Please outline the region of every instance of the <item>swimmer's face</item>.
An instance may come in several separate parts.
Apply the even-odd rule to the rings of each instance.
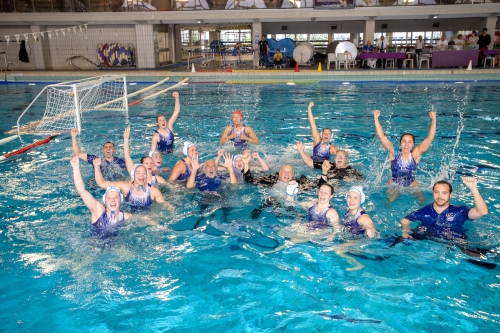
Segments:
[[[189,147],[188,152],[188,157],[190,157],[192,159],[196,158],[197,154],[198,156],[198,151],[196,146],[194,145],[193,145]]]
[[[162,155],[159,153],[154,153],[152,157],[153,165],[156,167],[160,167],[162,164]]]
[[[107,158],[111,158],[113,157],[115,153],[115,149],[114,144],[110,143],[105,143],[102,151],[106,159]]]
[[[109,210],[114,211],[119,210],[120,204],[120,194],[116,191],[109,191],[106,195],[106,208]]]
[[[330,141],[332,133],[331,131],[332,130],[327,129],[323,130],[322,135],[322,140],[323,142],[327,142]]]
[[[293,169],[291,166],[287,165],[282,167],[279,174],[280,180],[286,183],[287,183],[293,179],[294,174]]]
[[[436,184],[433,190],[433,194],[434,204],[439,207],[447,207],[449,204],[452,194],[450,191],[449,186],[446,184]]]
[[[137,167],[134,174],[135,180],[138,184],[143,185],[147,182],[147,170],[145,166],[140,166],[138,167]]]
[[[337,151],[336,155],[335,156],[335,161],[336,167],[340,168],[344,168],[347,166],[348,160],[347,154],[343,151]]]
[[[157,120],[157,123],[160,128],[165,129],[167,126],[167,121],[165,117],[163,116],[159,116]]]
[[[401,146],[403,152],[407,153],[410,152],[414,145],[414,141],[412,136],[410,135],[405,135],[401,138],[400,142]]]
[[[361,204],[361,200],[359,192],[355,191],[349,191],[346,198],[347,205],[350,210],[354,210],[359,208]]]
[[[217,167],[214,160],[209,160],[205,162],[203,172],[204,170],[205,175],[210,178],[214,178],[216,174],[217,168]]]
[[[328,186],[322,185],[319,190],[318,193],[318,202],[323,204],[329,202],[333,196],[333,195],[331,192],[331,188]]]
[[[242,120],[242,117],[237,113],[235,113],[232,117],[232,121],[236,124],[240,124]]]
[[[234,161],[235,168],[239,170],[243,169],[244,165],[242,158],[237,157]]]
[[[151,173],[153,169],[153,159],[149,157],[147,157],[143,159],[142,163],[147,169],[149,173]]]

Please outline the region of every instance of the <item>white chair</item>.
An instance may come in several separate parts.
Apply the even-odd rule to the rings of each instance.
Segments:
[[[486,56],[483,61],[484,65],[483,67],[485,68],[488,61],[491,61],[491,66],[489,67],[494,67],[495,63],[495,57],[493,56]]]
[[[344,68],[348,68],[345,66],[348,66],[345,53],[338,53],[336,54],[337,60],[337,69],[339,69],[341,65],[344,65]]]
[[[334,53],[328,53],[326,63],[327,61],[327,68],[329,71],[330,67],[330,63],[333,62],[335,63],[335,68],[337,68],[337,55]]]
[[[390,66],[393,68],[395,68],[395,59],[386,59],[386,68]]]
[[[414,64],[413,59],[409,58],[407,59],[405,59],[403,63],[403,68],[406,68],[407,67],[407,63],[409,64],[410,68],[414,68]]]
[[[422,63],[426,63],[428,70],[430,67],[430,57],[421,55],[419,58],[419,69],[423,68],[422,67]]]
[[[345,54],[346,62],[347,63],[346,65],[347,67],[345,68],[354,67],[356,63],[356,61],[354,57],[353,57],[351,53],[346,51],[344,54]]]

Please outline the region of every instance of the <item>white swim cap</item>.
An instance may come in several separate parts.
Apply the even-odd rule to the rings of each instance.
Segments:
[[[183,151],[184,155],[188,156],[188,151],[190,147],[194,145],[195,144],[189,141],[185,141],[183,145]]]
[[[149,157],[152,158],[154,158],[152,157],[156,154],[160,154],[160,155],[162,154],[158,151],[150,151],[149,153]]]
[[[105,206],[106,204],[106,199],[107,193],[111,191],[115,191],[119,193],[120,197],[120,205],[123,201],[123,196],[119,188],[118,188],[114,186],[111,186],[107,188],[105,194],[103,196],[103,202]]]
[[[234,156],[233,159],[233,166],[236,167],[236,160],[237,158],[241,158],[242,160],[242,155],[240,154],[238,154]]]
[[[131,173],[131,179],[135,181],[135,172],[137,168],[141,166],[145,168],[146,169],[147,177],[148,175],[148,171],[146,166],[142,164],[135,164],[133,169]]]
[[[360,204],[363,204],[365,201],[366,197],[361,186],[355,186],[351,187],[349,191],[348,191],[346,195],[346,199],[347,199],[348,193],[352,191],[358,192],[360,195]]]

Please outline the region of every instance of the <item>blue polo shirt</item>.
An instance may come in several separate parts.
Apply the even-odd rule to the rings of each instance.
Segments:
[[[434,236],[439,237],[450,234],[454,237],[463,237],[465,233],[465,222],[469,220],[468,216],[470,208],[466,206],[457,206],[451,205],[441,213],[439,214],[434,210],[433,203],[410,214],[406,218],[411,221],[420,221],[420,227],[424,227]]]
[[[228,177],[229,176],[223,175],[219,175],[217,174],[214,178],[210,178],[208,177],[203,173],[199,175],[195,177],[195,179],[197,186],[197,188],[201,191],[215,191],[219,189],[221,185],[225,182]]]
[[[116,157],[115,156],[113,162],[110,162],[103,157],[101,158],[102,162],[100,168],[104,178],[108,180],[112,180],[117,178],[123,176],[123,171],[126,167],[124,159]],[[87,162],[93,166],[93,161],[100,156],[89,154],[87,154]]]

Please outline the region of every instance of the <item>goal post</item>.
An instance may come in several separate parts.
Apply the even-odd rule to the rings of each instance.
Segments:
[[[104,75],[106,76],[93,77],[76,81],[63,82],[46,86],[19,117],[17,123],[17,128],[18,134],[29,133],[58,133],[70,131],[73,127],[81,131],[81,119],[83,114],[90,111],[97,111],[101,112],[112,111],[119,111],[124,112],[128,117],[128,110],[127,83],[126,76],[122,75]],[[43,94],[46,94],[46,106],[42,119],[21,127],[20,120],[24,115]]]

